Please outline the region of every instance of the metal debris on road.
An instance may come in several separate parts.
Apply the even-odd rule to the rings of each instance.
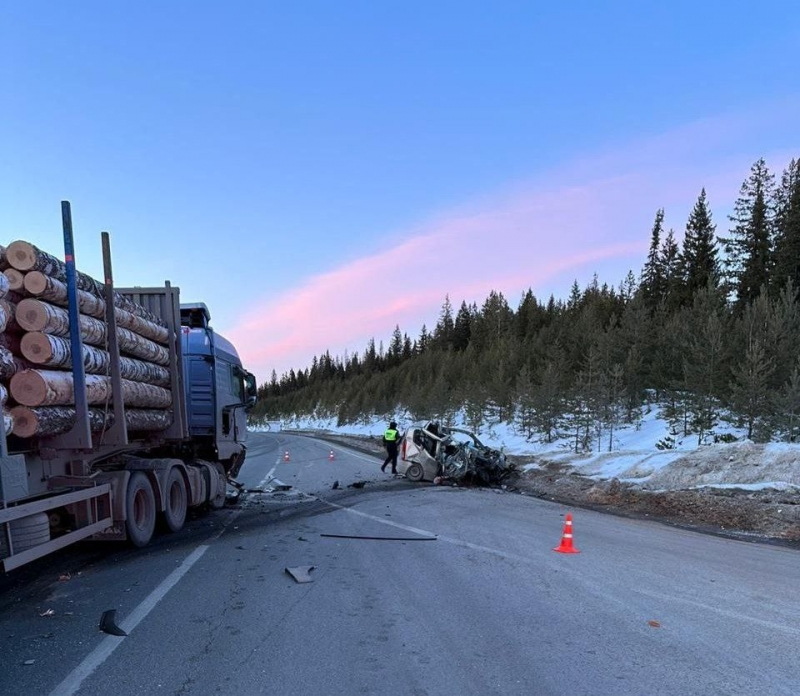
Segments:
[[[306,583],[313,582],[313,580],[310,576],[310,572],[315,569],[315,566],[302,566],[298,567],[286,567],[285,572],[291,576],[297,583]]]
[[[115,618],[116,614],[116,609],[103,611],[99,625],[100,630],[110,635],[123,636],[127,636],[128,634],[116,624]]]

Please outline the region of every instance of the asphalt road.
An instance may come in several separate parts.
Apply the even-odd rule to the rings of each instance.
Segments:
[[[380,473],[378,459],[343,449],[314,439],[280,433],[254,435],[240,479],[251,492],[234,508],[193,517],[181,533],[159,537],[146,550],[87,543],[14,572],[0,581],[0,693],[7,694],[526,694],[760,694],[800,693],[800,555],[791,549],[729,540],[583,510],[573,510],[576,555],[555,554],[567,510],[562,506],[513,493],[412,484]],[[97,630],[100,615],[111,608],[128,637],[109,636]],[[297,583],[284,569],[313,565],[309,583]]]

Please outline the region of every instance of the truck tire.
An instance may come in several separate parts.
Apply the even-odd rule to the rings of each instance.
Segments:
[[[212,509],[220,509],[224,507],[226,499],[227,485],[227,479],[225,471],[221,463],[217,462],[212,462],[212,466],[216,471],[216,477],[212,476],[212,480],[209,490],[209,504]]]
[[[151,483],[146,474],[141,471],[133,471],[130,477],[126,493],[126,527],[127,535],[132,544],[138,547],[142,547],[149,543],[154,533],[156,518],[156,506],[155,497]]]
[[[422,466],[418,463],[412,463],[407,467],[405,474],[406,478],[412,481],[417,482],[422,481],[424,473]]]
[[[10,528],[12,545],[15,554],[46,542],[50,541],[50,529],[49,516],[45,513],[38,513],[9,523]]]
[[[186,519],[188,504],[188,495],[185,481],[181,472],[177,466],[173,466],[168,473],[164,490],[164,507],[163,518],[167,529],[171,532],[176,532],[183,528]]]

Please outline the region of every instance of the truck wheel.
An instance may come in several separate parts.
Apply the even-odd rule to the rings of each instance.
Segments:
[[[156,509],[155,496],[150,482],[145,473],[140,471],[135,471],[131,474],[126,493],[126,510],[127,514],[126,525],[127,535],[132,544],[138,547],[142,547],[149,543],[154,533],[156,517]]]
[[[212,509],[220,509],[224,507],[226,499],[227,479],[225,471],[221,463],[212,461],[212,465],[216,472],[216,476],[211,479],[216,479],[216,483],[212,482],[209,492],[209,504]]]
[[[49,516],[45,513],[38,513],[9,523],[11,534],[12,546],[15,553],[20,552],[49,541],[50,539],[50,527]]]
[[[418,463],[412,463],[406,470],[405,474],[406,478],[412,481],[417,482],[422,481],[424,474],[422,466]]]
[[[188,499],[186,485],[182,474],[177,466],[173,466],[170,470],[166,480],[165,491],[165,506],[163,518],[167,528],[170,532],[177,532],[184,526],[188,505]]]

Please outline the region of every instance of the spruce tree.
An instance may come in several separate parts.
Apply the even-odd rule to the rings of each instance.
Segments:
[[[720,240],[724,246],[726,256],[724,264],[727,288],[735,295],[735,308],[740,314],[748,303],[756,299],[761,291],[767,284],[771,274],[774,224],[774,211],[772,207],[774,192],[774,178],[762,158],[752,165],[749,177],[742,185],[732,214],[729,218],[734,225],[730,231],[730,237]]]
[[[647,307],[652,308],[660,301],[664,293],[665,274],[661,252],[661,236],[663,232],[664,209],[662,208],[657,211],[651,234],[651,240],[647,260],[641,274],[640,291]]]
[[[776,222],[773,286],[777,291],[783,289],[788,281],[792,281],[796,293],[800,288],[800,160],[793,159],[783,174],[781,184],[775,194]]]
[[[690,304],[697,293],[708,286],[717,287],[719,280],[718,255],[717,242],[715,238],[715,227],[708,204],[705,189],[703,188],[687,222],[680,260],[684,288],[682,304]]]

